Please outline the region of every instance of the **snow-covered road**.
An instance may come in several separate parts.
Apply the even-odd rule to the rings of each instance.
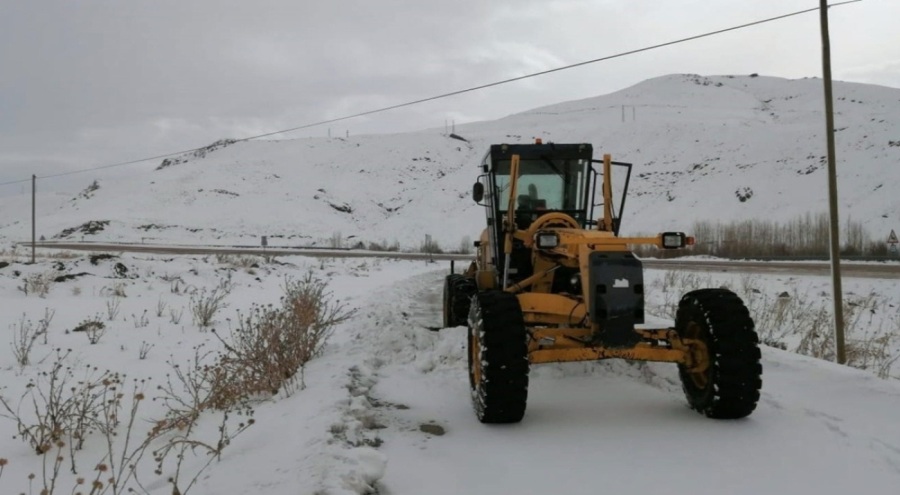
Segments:
[[[533,366],[528,407],[523,423],[507,426],[480,425],[470,406],[464,351],[465,331],[461,328],[443,330],[437,335],[424,329],[438,317],[442,272],[411,277],[377,296],[360,330],[362,338],[348,349],[373,383],[369,396],[378,425],[379,451],[387,456],[387,471],[378,485],[380,493],[399,494],[597,493],[601,492],[723,494],[793,493],[797,494],[896,493],[900,475],[900,384],[862,372],[764,347],[764,395],[757,411],[746,420],[722,421],[706,419],[686,407],[674,365],[615,362]],[[421,432],[422,425],[438,425],[444,434]]]

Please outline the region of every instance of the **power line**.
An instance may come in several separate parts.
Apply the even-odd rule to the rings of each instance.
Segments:
[[[446,98],[553,73],[636,54],[660,48],[742,29],[811,12],[820,10],[819,6],[731,27],[645,47],[538,72],[424,98],[335,118],[306,124],[281,130],[270,132],[233,140],[237,142],[248,141],[271,136],[352,119]],[[93,171],[129,165],[199,151],[206,146],[139,159],[38,177],[38,179],[54,178]],[[828,6],[835,7],[859,2],[863,0],[846,0]],[[28,182],[31,178],[0,183],[1,186]]]

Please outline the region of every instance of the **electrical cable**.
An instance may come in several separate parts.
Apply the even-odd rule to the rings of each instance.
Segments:
[[[301,125],[289,128],[233,140],[237,142],[243,142],[342,121],[384,112],[459,95],[566,70],[639,53],[737,30],[820,10],[819,6],[731,27],[619,53],[538,72],[428,97],[326,120]],[[40,179],[46,179],[135,164],[202,150],[205,146],[150,157],[38,177]],[[848,0],[828,5],[828,7],[835,7],[859,2],[863,0]],[[0,183],[0,186],[22,183],[32,180],[31,178]]]

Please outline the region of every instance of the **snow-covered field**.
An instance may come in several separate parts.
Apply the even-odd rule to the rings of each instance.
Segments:
[[[0,346],[2,396],[16,405],[29,380],[45,380],[57,348],[73,350],[67,359],[81,377],[87,365],[127,374],[124,389],[129,397],[132,380],[149,380],[143,390],[152,399],[174,364],[188,365],[199,344],[212,351],[221,345],[210,330],[201,330],[191,319],[191,293],[213,288],[229,277],[234,286],[213,326],[221,332],[252,304],[277,302],[283,276],[299,277],[309,271],[329,282],[333,295],[358,312],[338,327],[323,355],[310,363],[305,374],[306,388],[255,405],[255,424],[232,440],[220,459],[201,472],[208,456],[188,454],[179,476],[182,489],[197,472],[201,473],[188,494],[380,493],[384,494],[593,493],[606,489],[634,493],[893,493],[900,482],[900,382],[769,347],[763,349],[764,382],[761,405],[746,421],[713,421],[687,408],[674,366],[618,361],[537,366],[532,369],[528,411],[522,424],[490,427],[477,422],[469,400],[463,328],[430,330],[440,325],[440,293],[447,264],[386,260],[255,259],[255,268],[234,257],[159,257],[127,255],[91,263],[86,254],[72,258],[44,259],[34,266],[16,262],[0,269],[0,291],[5,309],[0,319],[9,337],[24,318],[36,323],[49,307],[54,313],[45,340],[38,338],[31,353],[34,363],[16,366],[10,346]],[[826,304],[827,277],[708,275],[647,271],[648,305],[657,318],[665,318],[666,307],[682,290],[675,285],[726,285],[759,300],[786,292],[812,306]],[[52,471],[53,455],[45,472],[41,457],[16,436],[16,422],[0,418],[0,457],[9,460],[0,477],[0,493],[38,493]],[[867,328],[896,328],[900,289],[888,281],[847,279],[844,286],[851,297],[877,295],[878,305],[866,308]],[[95,432],[76,455],[78,474],[70,474],[67,450],[55,492],[69,494],[78,475],[90,483],[107,450],[103,435]],[[158,475],[149,454],[137,468],[145,491],[155,495],[172,493],[166,479],[175,475],[171,462]],[[18,290],[24,277],[50,272],[58,275],[87,273],[75,279],[54,283],[45,298]],[[93,345],[83,333],[69,331],[84,320],[95,316],[107,323],[107,332]],[[164,410],[160,402],[144,401],[141,406],[136,438],[144,434]],[[209,411],[201,418],[198,440],[214,443],[221,417]],[[110,322],[108,316],[117,299],[119,311]],[[22,415],[31,415],[31,403],[25,402]],[[796,335],[781,338],[793,347]],[[232,427],[247,418],[230,418]]]

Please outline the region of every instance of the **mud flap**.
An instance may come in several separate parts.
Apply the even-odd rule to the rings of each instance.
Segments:
[[[593,335],[594,343],[600,344],[613,348],[632,347],[641,340],[641,336],[634,331],[635,324],[644,323],[644,304],[642,263],[630,252],[592,252],[589,259],[589,295],[591,303],[589,309],[592,321],[599,325],[599,331]]]

